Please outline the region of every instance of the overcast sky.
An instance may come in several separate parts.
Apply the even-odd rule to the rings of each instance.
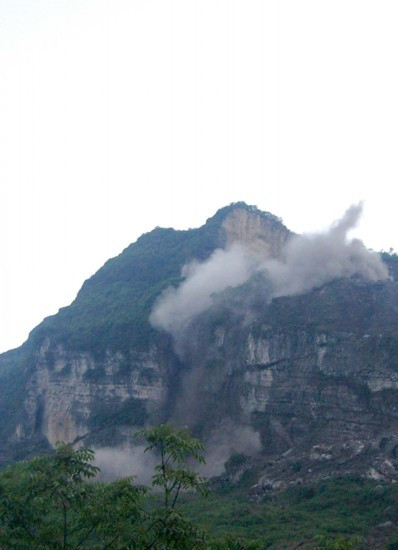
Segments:
[[[357,233],[371,249],[398,249],[397,215],[398,149],[398,1],[375,0],[0,0],[0,352],[19,345],[42,319],[73,300],[83,281],[140,235],[158,225],[185,228],[199,226],[220,207],[240,199],[282,217],[288,227],[297,232],[320,230],[342,214],[350,204],[365,200],[364,216]]]

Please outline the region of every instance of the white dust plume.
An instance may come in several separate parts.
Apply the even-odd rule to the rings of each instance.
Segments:
[[[173,334],[177,333],[193,317],[209,308],[212,304],[212,295],[222,291],[229,287],[236,287],[247,281],[255,270],[256,264],[254,259],[248,250],[238,244],[234,244],[229,250],[217,249],[208,260],[202,263],[197,262],[184,266],[181,274],[187,277],[178,288],[170,287],[163,293],[151,314],[150,321],[155,327],[163,329]]]
[[[154,473],[154,468],[157,462],[155,457],[150,454],[144,452],[146,446],[137,446],[135,447],[109,447],[95,448],[95,466],[99,467],[101,471],[98,478],[102,480],[111,481],[124,477],[134,476],[137,483],[144,485],[151,485],[151,478]]]
[[[231,421],[226,421],[216,430],[212,434],[210,438],[206,443],[206,451],[205,456],[206,460],[206,464],[201,465],[198,469],[201,474],[210,477],[221,475],[225,470],[225,464],[232,454],[240,453],[250,456],[253,456],[261,450],[262,445],[259,433],[249,426],[245,426],[236,424]]]
[[[302,235],[294,237],[288,242],[284,250],[282,260],[266,260],[262,267],[266,272],[271,280],[273,291],[271,297],[295,295],[305,292],[338,278],[357,275],[366,280],[372,281],[381,280],[388,278],[388,269],[381,259],[380,255],[367,249],[361,240],[357,239],[347,240],[347,233],[357,225],[362,212],[362,205],[358,204],[349,208],[341,219],[337,222],[325,233]]]
[[[208,309],[213,303],[214,295],[230,287],[240,286],[257,273],[262,272],[267,276],[267,291],[269,300],[275,297],[299,294],[320,286],[337,278],[357,276],[372,281],[388,279],[388,271],[379,254],[367,249],[360,239],[347,239],[347,233],[357,225],[362,212],[362,204],[350,207],[341,219],[332,225],[326,233],[306,234],[292,237],[285,246],[280,258],[276,259],[265,256],[261,258],[240,244],[235,244],[227,250],[218,249],[204,262],[191,264],[183,268],[182,275],[186,277],[179,287],[167,289],[156,303],[150,317],[150,321],[154,327],[164,329],[175,337],[189,326],[189,322],[197,315]]]

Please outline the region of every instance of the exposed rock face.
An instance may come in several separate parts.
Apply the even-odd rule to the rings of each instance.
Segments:
[[[341,279],[301,296],[278,298],[269,303],[260,296],[251,306],[249,314],[239,307],[241,296],[237,295],[235,309],[224,309],[222,302],[197,318],[190,328],[189,342],[183,355],[177,356],[170,337],[144,326],[158,292],[179,277],[181,266],[194,255],[206,257],[221,243],[226,247],[238,241],[272,257],[280,256],[283,245],[292,234],[273,216],[239,205],[217,220],[209,220],[206,239],[213,238],[213,247],[195,249],[199,233],[156,230],[108,264],[86,283],[74,304],[35,330],[24,348],[2,357],[3,380],[9,381],[20,372],[14,401],[9,393],[0,398],[0,408],[9,428],[2,436],[2,460],[27,456],[41,447],[53,446],[57,440],[99,446],[131,443],[132,432],[142,424],[170,420],[190,425],[194,432],[208,442],[211,453],[216,441],[222,441],[224,455],[217,455],[220,460],[235,452],[252,455],[246,464],[258,468],[259,476],[256,493],[334,474],[352,472],[398,481],[398,284],[393,281],[374,283]],[[103,313],[130,299],[130,288],[134,289],[125,314],[116,309],[120,325]],[[150,268],[148,277],[160,275],[146,287],[140,286],[146,263],[159,261],[156,268]],[[192,244],[184,258],[175,257],[175,251],[192,234]],[[83,344],[98,335],[98,344],[105,342],[102,350]],[[85,323],[93,322],[86,340],[80,338]],[[122,328],[128,336],[127,340],[113,340],[109,335],[121,333]],[[106,287],[100,309],[93,298]],[[120,286],[123,290],[123,301],[117,302]],[[142,316],[129,320],[130,311]]]
[[[27,383],[27,396],[24,401],[25,422],[16,426],[16,438],[32,437],[38,429],[52,447],[58,441],[99,443],[109,441],[115,444],[122,442],[131,434],[132,426],[142,426],[151,410],[155,418],[157,412],[161,410],[167,394],[168,369],[171,357],[161,353],[153,346],[147,353],[130,354],[129,363],[121,353],[108,354],[100,361],[88,353],[72,353],[59,344],[54,350],[50,348],[51,343],[47,341],[40,349],[37,356],[34,370]],[[118,423],[118,414],[123,418]]]
[[[367,284],[339,281],[304,296],[276,300],[269,306],[262,304],[258,309],[259,317],[245,328],[235,321],[227,323],[221,346],[219,334],[214,334],[213,342],[195,368],[203,373],[218,381],[217,397],[225,405],[208,422],[205,432],[229,417],[235,422],[246,423],[261,435],[262,448],[259,454],[267,457],[262,478],[257,487],[259,492],[332,475],[356,473],[387,480],[398,480],[398,441],[396,435],[398,427],[398,314],[397,308],[398,290],[396,283]],[[213,389],[202,382],[199,398],[200,425],[206,421],[201,411],[216,410]],[[329,302],[333,296],[334,306]]]
[[[225,232],[226,248],[235,242],[238,242],[248,247],[254,252],[263,256],[266,255],[272,258],[276,258],[280,257],[282,249],[288,239],[292,234],[280,223],[275,223],[279,220],[273,216],[269,215],[267,216],[255,210],[251,211],[246,208],[238,207],[231,211],[225,218],[221,227]]]

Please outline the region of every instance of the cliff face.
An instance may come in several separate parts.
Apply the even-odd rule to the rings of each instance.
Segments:
[[[92,442],[96,442],[96,431],[105,431],[110,427],[115,428],[119,414],[122,420],[120,427],[121,433],[107,434],[117,441],[122,440],[125,431],[123,423],[123,413],[130,424],[141,425],[147,418],[146,408],[157,408],[163,401],[167,392],[166,382],[169,357],[161,353],[154,347],[146,353],[131,354],[128,364],[125,357],[119,353],[107,354],[100,361],[88,353],[71,353],[61,345],[49,352],[51,344],[48,340],[40,349],[36,359],[34,370],[27,383],[27,395],[23,405],[26,414],[24,422],[18,424],[16,430],[18,438],[31,437],[38,429],[52,447],[58,441],[78,442],[90,436]]]
[[[53,447],[58,440],[99,444],[119,444],[128,439],[134,427],[142,425],[149,418],[153,421],[170,417],[179,383],[181,362],[175,353],[169,337],[149,334],[145,347],[135,345],[123,346],[121,350],[112,345],[98,356],[96,347],[85,350],[85,343],[78,349],[63,339],[62,324],[56,335],[52,337],[53,327],[62,313],[45,321],[42,327],[38,327],[39,339],[33,334],[34,342],[30,357],[32,367],[25,383],[25,396],[17,414],[18,418],[11,440],[21,442],[35,438]],[[213,247],[228,247],[237,242],[250,245],[254,251],[265,251],[274,256],[279,254],[283,243],[289,238],[290,233],[276,217],[245,206],[238,206],[220,211],[216,226],[212,233]],[[171,275],[177,277],[187,258],[182,257]],[[122,277],[126,278],[126,267],[115,275],[123,282]],[[80,298],[81,303],[86,298],[87,290],[83,287]],[[117,291],[118,281],[108,280],[108,286],[114,285]],[[79,296],[71,309],[80,307]],[[85,287],[93,286],[95,292],[95,282],[88,281]],[[136,267],[133,262],[127,267],[134,272]],[[100,271],[95,277],[103,284]],[[70,330],[64,320],[65,331]],[[102,312],[93,311],[93,316]],[[131,332],[134,339],[134,325]],[[131,309],[137,305],[132,302]]]
[[[234,243],[238,242],[248,247],[257,254],[268,255],[274,258],[278,258],[281,254],[284,245],[292,234],[273,216],[265,216],[258,212],[241,207],[237,207],[227,215],[222,223],[221,228],[225,233],[225,242],[224,247],[228,248]]]
[[[398,287],[394,282],[369,284],[340,280],[303,296],[276,299],[270,304],[258,304],[258,317],[246,326],[236,318],[227,320],[222,327],[209,324],[197,327],[198,349],[205,350],[197,360],[190,372],[195,372],[196,390],[188,396],[189,406],[183,411],[205,434],[215,430],[221,433],[220,426],[236,426],[237,439],[241,426],[250,426],[253,434],[259,434],[260,444],[252,455],[257,458],[267,456],[267,462],[259,461],[263,474],[258,486],[259,491],[343,473],[358,473],[388,480],[398,479],[398,326]],[[234,440],[232,434],[229,451],[245,453],[245,446]]]
[[[258,492],[327,475],[352,471],[386,479],[398,479],[398,284],[392,280],[381,282],[338,279],[303,295],[270,299],[258,294],[248,309],[247,288],[233,292],[233,308],[225,306],[225,297],[191,322],[183,350],[177,354],[171,336],[148,326],[148,317],[158,294],[170,284],[179,284],[181,266],[197,257],[203,261],[219,246],[228,247],[235,241],[248,245],[256,253],[278,258],[292,234],[273,216],[239,204],[216,214],[202,229],[189,231],[155,230],[129,247],[121,256],[109,262],[85,285],[73,304],[39,326],[20,350],[0,357],[3,391],[0,407],[8,428],[2,432],[3,460],[20,458],[63,439],[79,445],[110,446],[133,444],[132,434],[138,426],[168,420],[188,425],[207,442],[210,455],[222,463],[233,453],[249,454],[259,473]],[[6,390],[14,380],[15,400]],[[142,282],[144,273],[151,274]],[[255,287],[255,279],[247,284]]]

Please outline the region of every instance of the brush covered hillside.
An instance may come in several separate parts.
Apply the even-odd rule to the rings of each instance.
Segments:
[[[138,239],[84,283],[74,302],[36,326],[23,346],[0,356],[0,461],[4,463],[24,458],[54,447],[58,440],[101,449],[133,448],[136,429],[167,421],[186,426],[207,445],[208,474],[225,476],[237,483],[251,470],[253,495],[347,473],[383,480],[398,480],[398,292],[396,256],[369,252],[360,242],[347,240],[347,233],[359,214],[352,209],[326,234],[303,238],[290,232],[277,217],[240,202],[219,210],[203,227],[185,231],[157,228]]]

